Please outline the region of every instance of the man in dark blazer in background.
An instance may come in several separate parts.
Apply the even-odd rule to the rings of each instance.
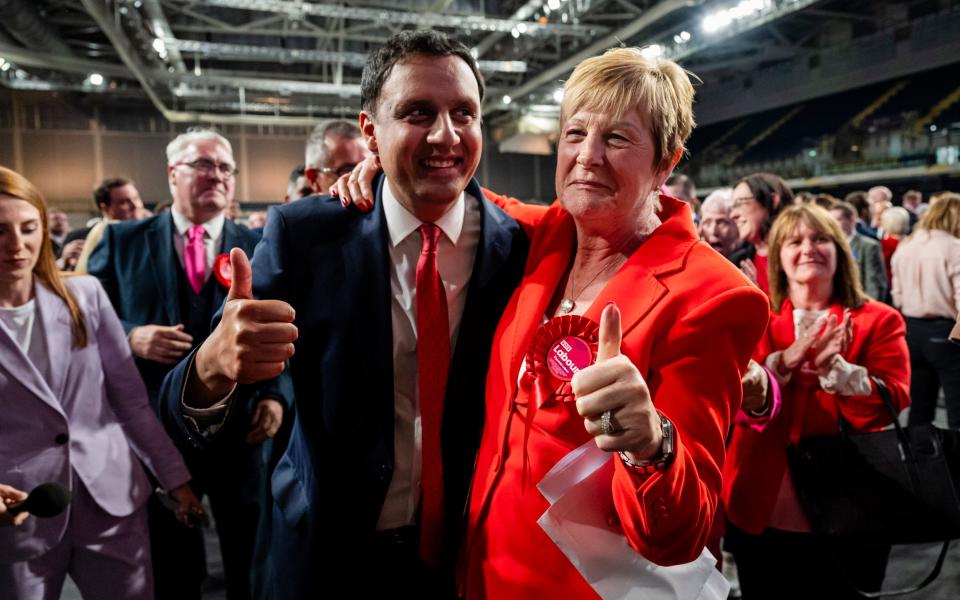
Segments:
[[[235,279],[220,322],[203,345],[170,373],[163,386],[163,411],[181,412],[181,401],[228,412],[261,382],[277,375],[292,382],[297,400],[291,443],[271,476],[274,505],[269,553],[272,585],[268,595],[276,599],[322,597],[323,591],[352,586],[359,598],[388,593],[422,598],[451,597],[464,508],[482,428],[484,384],[494,329],[522,271],[529,242],[516,222],[484,198],[474,175],[482,151],[481,116],[484,83],[467,48],[435,31],[400,32],[369,57],[363,73],[360,127],[371,151],[379,157],[385,176],[376,180],[376,209],[365,215],[328,197],[313,197],[272,209],[263,237],[250,266],[240,252],[232,252]],[[209,439],[185,421],[183,434],[201,447]]]
[[[853,256],[858,266],[864,292],[876,300],[889,303],[889,281],[886,273],[881,246],[877,240],[861,234],[855,230],[856,216],[856,209],[849,203],[841,201],[832,204],[830,210],[831,215],[837,220],[845,234]]]
[[[252,252],[259,237],[224,218],[224,209],[234,197],[236,168],[230,142],[212,130],[196,129],[180,135],[167,146],[168,180],[172,196],[172,210],[144,220],[110,225],[89,261],[89,272],[101,280],[122,323],[155,411],[158,392],[164,376],[177,361],[206,339],[212,317],[227,295],[227,287],[215,274],[232,248]],[[270,451],[261,444],[276,433],[285,409],[276,397],[257,397],[235,410],[233,417],[244,422],[231,430],[234,435],[221,437],[214,452],[198,453],[190,446],[179,445],[192,474],[197,495],[208,493],[219,533],[230,600],[248,599],[252,549],[266,481],[261,455]],[[188,531],[157,505],[151,513],[151,531],[157,598],[200,599],[200,585],[205,574],[203,543],[199,530]]]

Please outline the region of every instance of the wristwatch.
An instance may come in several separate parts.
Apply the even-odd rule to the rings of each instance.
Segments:
[[[658,411],[661,422],[661,430],[662,434],[661,451],[659,456],[654,458],[639,461],[635,461],[629,458],[624,451],[619,452],[621,461],[627,466],[639,473],[647,475],[664,470],[671,464],[675,456],[675,429],[673,423],[666,417]]]

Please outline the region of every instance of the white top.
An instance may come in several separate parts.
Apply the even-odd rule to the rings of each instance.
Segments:
[[[0,327],[17,344],[46,381],[49,377],[49,358],[47,350],[45,335],[42,329],[41,320],[37,315],[35,298],[20,306],[12,308],[0,308]]]
[[[206,265],[204,277],[205,283],[212,271],[213,264],[221,250],[222,246],[225,217],[222,212],[201,225],[205,229],[204,240],[204,245],[206,253]],[[184,256],[186,244],[188,240],[188,232],[193,223],[175,208],[171,207],[170,211],[173,219],[174,229],[174,245],[181,267],[185,267]]]
[[[849,363],[837,353],[826,367],[819,369],[818,376],[820,387],[828,393],[849,396],[857,396],[870,395],[872,390],[868,372],[865,367]],[[801,309],[794,309],[793,316],[795,327],[795,336],[799,338],[808,328],[816,325],[819,319],[827,317],[829,310],[815,311],[809,311]],[[765,364],[783,387],[792,377],[792,373],[783,376],[777,367],[783,351],[777,351],[767,357]]]
[[[394,470],[377,526],[378,531],[415,524],[420,495],[421,455],[421,429],[419,409],[416,316],[416,267],[422,247],[422,237],[417,229],[424,224],[398,202],[392,191],[389,180],[383,187],[383,206],[389,238],[394,385]],[[450,209],[435,223],[443,233],[438,242],[438,271],[445,286],[451,339],[451,353],[455,346],[481,232],[481,213],[479,200],[462,192]]]

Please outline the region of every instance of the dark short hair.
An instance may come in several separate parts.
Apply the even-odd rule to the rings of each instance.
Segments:
[[[412,55],[422,55],[439,57],[454,56],[461,58],[471,70],[478,84],[480,100],[484,99],[485,85],[476,61],[465,45],[440,32],[426,30],[424,31],[402,31],[390,37],[383,46],[370,54],[364,67],[361,80],[361,109],[374,114],[381,95],[383,86],[395,64]]]
[[[101,205],[107,206],[111,206],[111,194],[112,190],[134,182],[130,179],[122,177],[115,177],[103,180],[94,190],[93,195],[96,207],[99,209]]]
[[[837,200],[830,205],[829,210],[833,211],[834,210],[842,213],[847,218],[853,221],[857,219],[858,215],[856,207],[849,202],[845,201]]]
[[[293,169],[289,175],[288,182],[292,184],[295,184],[299,178],[305,176],[305,165],[301,164]]]
[[[762,229],[763,236],[766,237],[771,225],[781,210],[792,203],[794,195],[791,189],[781,177],[768,173],[755,173],[745,177],[738,182],[747,185],[753,197],[767,210],[768,218]],[[779,196],[779,204],[774,205],[774,195]]]
[[[858,216],[862,218],[867,216],[869,213],[869,204],[867,200],[867,191],[858,190],[847,193],[843,200],[855,207]]]

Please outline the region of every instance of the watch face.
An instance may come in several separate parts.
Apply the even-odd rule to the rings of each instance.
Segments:
[[[661,448],[662,454],[662,459],[666,459],[671,458],[674,452],[675,432],[672,422],[661,414],[661,420],[663,440]]]

